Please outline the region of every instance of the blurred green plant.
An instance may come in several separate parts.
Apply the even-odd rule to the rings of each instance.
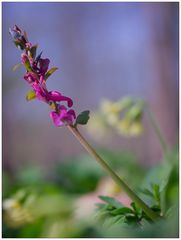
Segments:
[[[135,157],[126,152],[113,152],[106,149],[98,149],[98,150],[111,168],[115,168],[125,181],[132,185],[133,189],[139,190],[139,195],[153,212],[163,217],[154,223],[152,221],[140,206],[133,201],[129,206],[125,206],[113,197],[105,196],[100,196],[102,203],[97,204],[96,215],[99,221],[104,224],[98,226],[89,219],[77,218],[75,211],[76,200],[89,193],[96,192],[101,181],[106,176],[102,168],[97,167],[97,163],[92,161],[89,155],[83,155],[62,161],[58,161],[51,176],[45,176],[44,172],[39,168],[30,166],[20,169],[12,176],[4,172],[3,175],[3,237],[47,237],[47,238],[60,237],[163,237],[167,236],[175,238],[178,234],[178,185],[179,180],[178,153],[178,146],[171,150],[165,142],[153,117],[151,121],[162,147],[166,161],[161,162],[155,166],[148,170],[139,165]],[[115,103],[107,101],[103,103],[102,108],[103,114],[99,123],[101,127],[103,119],[105,130],[112,123],[117,121],[117,128],[125,121],[129,122],[129,127],[123,135],[130,136],[138,136],[142,131],[132,131],[134,124],[141,124],[144,104],[137,99],[125,98]],[[78,124],[83,124],[87,122],[89,118],[89,112],[85,111],[78,119]],[[122,120],[120,120],[120,112],[124,114]],[[172,231],[168,232],[169,226],[172,226]],[[107,113],[108,119],[104,121]]]
[[[147,218],[145,219],[150,220],[144,213],[141,208],[138,207],[133,201],[130,208],[126,207],[119,202],[117,201],[113,198],[106,196],[100,196],[100,199],[104,201],[106,203],[99,203],[97,204],[98,210],[98,218],[102,221],[109,221],[109,224],[119,223],[120,224],[126,224],[130,225],[131,224],[139,226],[143,225],[142,224],[142,219]],[[159,212],[159,211],[160,210],[156,211]]]
[[[76,157],[57,162],[55,169],[55,174],[53,175],[55,180],[61,188],[63,188],[65,192],[78,194],[83,193],[87,193],[95,190],[101,178],[106,176],[105,172],[101,168],[97,166],[96,162],[91,161],[91,156],[85,154],[78,157]],[[132,154],[125,152],[113,152],[107,149],[99,149],[99,151],[109,164],[112,167],[116,168],[118,172],[122,175],[125,180],[129,180],[131,184],[135,187],[140,182],[144,175],[144,170],[142,166],[138,162]],[[135,175],[134,179],[130,179],[129,176],[133,171],[135,171]]]
[[[90,156],[86,154],[75,158],[65,159],[62,161],[58,161],[50,177],[38,166],[31,166],[23,167],[16,171],[14,176],[4,172],[3,179],[3,237],[58,237],[102,237],[97,226],[86,219],[83,220],[75,218],[74,205],[78,198],[96,190],[102,178],[105,178],[106,175],[102,169],[97,166],[96,162],[92,161]],[[122,173],[125,179],[128,179],[133,170],[136,170],[135,175],[135,180],[131,181],[134,187],[140,182],[144,175],[144,170],[138,163],[134,156],[126,152],[113,152],[106,149],[100,149],[99,151],[109,163],[112,166]],[[68,223],[70,227],[67,228]]]
[[[106,160],[122,174],[124,179],[130,182],[139,192],[143,200],[155,211],[162,211],[162,192],[166,189],[164,196],[166,207],[164,220],[160,221],[156,225],[145,220],[145,214],[134,202],[130,207],[126,207],[116,199],[106,196],[101,197],[103,201],[96,211],[97,220],[104,224],[99,226],[89,219],[77,219],[74,212],[75,208],[75,203],[78,198],[90,192],[95,191],[101,179],[105,177],[105,173],[92,161],[88,155],[83,155],[77,158],[67,159],[63,162],[59,161],[52,172],[53,177],[47,176],[37,167],[28,166],[17,171],[12,181],[10,176],[4,173],[3,180],[4,187],[3,204],[3,236],[11,238],[16,237],[104,237],[124,236],[131,237],[150,237],[155,237],[166,236],[165,230],[169,223],[173,226],[172,231],[167,235],[174,238],[178,233],[177,224],[178,218],[175,212],[178,207],[178,149],[176,148],[170,152],[171,165],[166,165],[165,162],[158,164],[149,170],[147,170],[140,166],[130,153],[122,152],[113,152],[103,149],[99,150]],[[175,220],[175,224],[171,223],[171,218]],[[158,226],[160,231],[155,230],[155,226]],[[138,184],[141,187],[137,188]]]
[[[108,228],[112,229],[115,224],[119,225],[122,229],[124,233],[122,237],[163,237],[163,236],[176,237],[178,236],[178,218],[179,186],[179,178],[178,155],[178,148],[175,148],[168,153],[170,161],[168,162],[163,161],[147,171],[144,179],[143,179],[139,189],[140,195],[144,201],[148,204],[152,210],[160,214],[164,218],[159,220],[156,224],[148,224],[152,221],[145,215],[144,211],[140,208],[133,201],[128,209],[119,202],[115,199],[107,196],[100,196],[100,199],[105,203],[97,203],[97,216],[100,221]],[[135,235],[127,233],[129,227],[131,226],[134,225],[133,233],[135,233]],[[160,226],[160,230],[154,231],[154,235],[151,231],[155,230],[156,226]],[[171,232],[168,232],[169,223],[173,228]],[[174,222],[173,225],[172,218]]]

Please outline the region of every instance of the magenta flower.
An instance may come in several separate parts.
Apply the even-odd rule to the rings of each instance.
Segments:
[[[51,117],[53,121],[56,126],[60,126],[73,124],[73,122],[76,117],[74,110],[71,110],[73,109],[67,111],[66,107],[61,105],[60,107],[59,105],[59,112],[54,111],[50,113],[50,117]]]
[[[41,84],[34,82],[35,83],[31,83],[33,84],[31,85],[34,91],[35,91],[36,97],[37,99],[42,101],[48,103],[48,101],[47,96],[48,92],[43,84]]]
[[[29,62],[29,58],[27,54],[26,53],[22,53],[21,56],[22,65],[23,64],[27,64],[25,63]]]
[[[68,106],[68,107],[72,107],[73,103],[72,99],[68,97],[61,95],[62,94],[56,91],[50,91],[52,92],[48,92],[48,96],[47,97],[49,101],[53,101],[57,102],[66,101]]]
[[[32,44],[28,42],[25,44],[25,45],[27,49],[31,49],[32,48]]]
[[[36,81],[32,83],[32,87],[35,92],[37,99],[38,99],[47,103],[49,103],[51,101],[55,102],[59,102],[66,101],[68,106],[68,107],[72,107],[73,103],[72,99],[68,97],[64,96],[60,93],[57,91],[50,91],[49,93],[46,87],[45,81],[41,75],[39,82],[38,84]]]
[[[38,62],[39,73],[43,75],[47,72],[50,61],[48,58],[44,59],[40,58]]]
[[[28,72],[24,75],[24,79],[30,84],[34,83],[34,82],[38,83],[39,80],[37,74],[36,74],[33,72]]]
[[[33,62],[32,65],[32,67],[34,70],[35,71],[40,75],[43,75],[44,76],[48,69],[50,61],[48,58],[44,59],[41,58],[42,52],[41,52]]]

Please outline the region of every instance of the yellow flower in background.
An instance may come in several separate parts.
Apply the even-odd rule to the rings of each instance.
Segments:
[[[119,113],[121,109],[118,103],[117,105],[117,102],[114,102],[107,100],[103,99],[100,106],[100,110],[104,116],[105,119],[107,123],[111,125],[112,126],[114,126],[119,120]]]
[[[23,226],[25,224],[30,223],[34,220],[33,219],[28,209],[23,206],[18,200],[11,198],[13,199],[8,199],[4,200],[3,205],[4,214],[4,218],[7,224],[12,227],[16,228],[17,227]]]
[[[120,120],[120,121],[117,126],[118,127],[116,127],[119,133],[123,135],[128,137],[137,136],[141,135],[143,132],[144,131],[142,123],[139,121],[135,121],[131,122],[131,121],[127,119],[122,119],[124,120]]]
[[[110,137],[114,129],[120,134],[124,136],[129,137],[138,136],[142,134],[144,130],[142,123],[142,119],[144,106],[144,102],[141,100],[127,96],[122,98],[117,101],[112,101],[107,99],[103,99],[100,104],[99,111],[91,113],[91,117],[87,126],[88,133],[92,136],[97,140],[100,140],[106,137]]]
[[[141,101],[137,101],[133,106],[129,108],[125,114],[125,116],[121,119],[117,125],[117,130],[118,128],[119,133],[125,136],[138,136],[142,134],[144,130],[142,122],[142,118],[143,114],[144,103]]]
[[[125,97],[117,101],[112,101],[105,99],[102,100],[100,106],[100,111],[105,114],[118,114],[126,108],[130,106],[133,102],[131,98],[132,97]]]
[[[107,114],[112,113],[116,114],[120,112],[121,110],[121,106],[119,102],[113,102],[109,100],[105,99],[104,98],[101,102],[100,108],[103,113]]]
[[[114,102],[106,99],[103,99],[100,105],[100,110],[104,116],[107,123],[111,125],[111,126],[115,126],[119,122],[120,118],[120,113],[126,108],[132,104],[132,99],[130,97],[126,97],[124,98]]]
[[[142,134],[143,133],[142,116],[143,116],[144,102],[139,99],[135,99],[130,97],[125,97],[115,102],[108,100],[104,99],[101,103],[100,107],[100,111],[103,115],[106,122],[115,129],[119,131],[117,132],[125,136],[138,136]]]
[[[134,122],[131,124],[130,131],[130,132],[132,136],[136,136],[141,135],[144,131],[143,124],[140,122]]]

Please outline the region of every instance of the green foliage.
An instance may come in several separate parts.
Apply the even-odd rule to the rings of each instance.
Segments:
[[[131,206],[128,208],[124,206],[118,208],[114,203],[115,198],[105,197],[101,197],[104,203],[98,203],[97,214],[98,218],[104,223],[103,228],[104,236],[109,237],[119,237],[119,235],[114,235],[112,229],[116,229],[117,233],[119,232],[122,237],[160,237],[160,236],[164,237],[169,236],[174,237],[178,235],[178,175],[178,157],[177,150],[169,152],[169,162],[165,163],[161,163],[155,166],[147,172],[143,180],[142,179],[142,184],[139,190],[142,198],[150,207],[153,211],[160,215],[164,217],[153,224],[143,211],[135,203],[131,203]],[[172,231],[169,231],[171,224],[173,228]],[[117,229],[119,227],[120,230]]]
[[[90,117],[89,116],[90,111],[86,110],[88,111],[84,111],[82,112],[77,116],[75,125],[80,124],[80,125],[84,125],[87,124],[88,121]]]
[[[99,196],[99,198],[105,202],[110,206],[111,206],[115,208],[119,208],[124,206],[119,202],[113,198],[106,196]]]
[[[150,220],[142,210],[136,203],[132,202],[130,206],[130,208],[126,207],[119,202],[113,198],[105,196],[100,196],[100,199],[104,201],[106,203],[98,203],[97,206],[98,213],[97,215],[99,219],[103,222],[109,220],[109,225],[116,224],[130,225],[141,226],[143,220],[146,220],[150,222]],[[153,206],[151,210],[158,212],[158,209]]]
[[[25,63],[24,62],[25,69],[29,72],[33,72],[33,70],[30,63],[28,59],[27,59]]]
[[[49,69],[45,75],[44,79],[46,80],[59,68],[53,67],[55,68],[51,68],[50,71]]]
[[[98,183],[102,176],[104,176],[104,172],[98,167],[95,161],[92,161],[91,157],[87,155],[82,155],[81,157],[77,158],[69,159],[68,161],[64,161],[56,164],[54,177],[56,181],[64,190],[65,191],[69,193],[85,193],[90,192],[95,190]]]
[[[108,163],[119,174],[135,189],[136,186],[140,186],[140,196],[156,213],[162,213],[163,203],[163,196],[165,201],[165,208],[164,219],[152,224],[144,213],[134,202],[129,207],[125,206],[114,198],[107,196],[99,196],[103,203],[98,203],[96,214],[100,221],[96,221],[88,216],[81,219],[75,217],[75,211],[85,211],[82,209],[77,209],[76,202],[79,197],[87,196],[96,190],[101,179],[107,175],[104,172],[91,157],[86,154],[78,157],[67,159],[63,162],[59,159],[55,169],[51,171],[51,176],[46,174],[43,170],[38,167],[27,166],[17,170],[13,176],[4,172],[3,177],[3,204],[6,200],[10,199],[3,212],[3,237],[14,238],[26,237],[37,238],[44,237],[48,238],[53,237],[59,238],[66,237],[132,237],[178,237],[178,157],[177,150],[170,153],[171,164],[160,164],[152,168],[148,171],[139,165],[130,153],[122,152],[113,152],[106,149],[98,149],[97,151]],[[7,209],[11,208],[8,213],[11,218],[11,223],[7,218]],[[19,218],[18,223],[15,217]],[[13,226],[14,222],[18,225]]]
[[[16,41],[15,39],[14,43],[17,48],[21,50],[24,50],[25,47],[23,43],[19,41]]]
[[[151,184],[151,190],[150,190],[146,188],[142,190],[139,191],[141,192],[145,195],[149,197],[152,201],[153,204],[154,202],[154,206],[160,209],[161,208],[160,197],[161,193],[160,188],[160,186],[156,184]]]
[[[29,101],[30,101],[36,98],[36,95],[34,90],[29,90],[26,95],[26,100]]]
[[[36,55],[36,53],[38,45],[35,45],[31,47],[30,52],[33,59],[35,59]]]
[[[16,71],[21,65],[22,67],[22,63],[17,63],[19,64],[15,64],[13,68],[13,71]]]
[[[95,190],[98,184],[102,177],[106,175],[105,171],[99,166],[97,164],[95,160],[94,162],[89,155],[85,154],[78,157],[76,157],[62,161],[59,160],[55,167],[55,172],[54,177],[58,183],[66,192],[73,193],[87,193]],[[106,149],[98,149],[98,153],[101,155],[112,168],[117,170],[117,171],[124,179],[128,179],[128,178],[133,171],[135,172],[133,181],[129,179],[131,184],[135,186],[140,182],[144,175],[144,172],[140,165],[138,164],[132,155],[125,152],[113,152]]]

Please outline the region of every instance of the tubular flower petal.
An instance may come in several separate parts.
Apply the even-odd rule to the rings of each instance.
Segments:
[[[72,107],[73,103],[72,99],[68,97],[62,95],[58,92],[56,91],[52,91],[48,93],[48,96],[49,100],[54,101],[59,101],[57,102],[63,101],[67,101],[68,107]]]

